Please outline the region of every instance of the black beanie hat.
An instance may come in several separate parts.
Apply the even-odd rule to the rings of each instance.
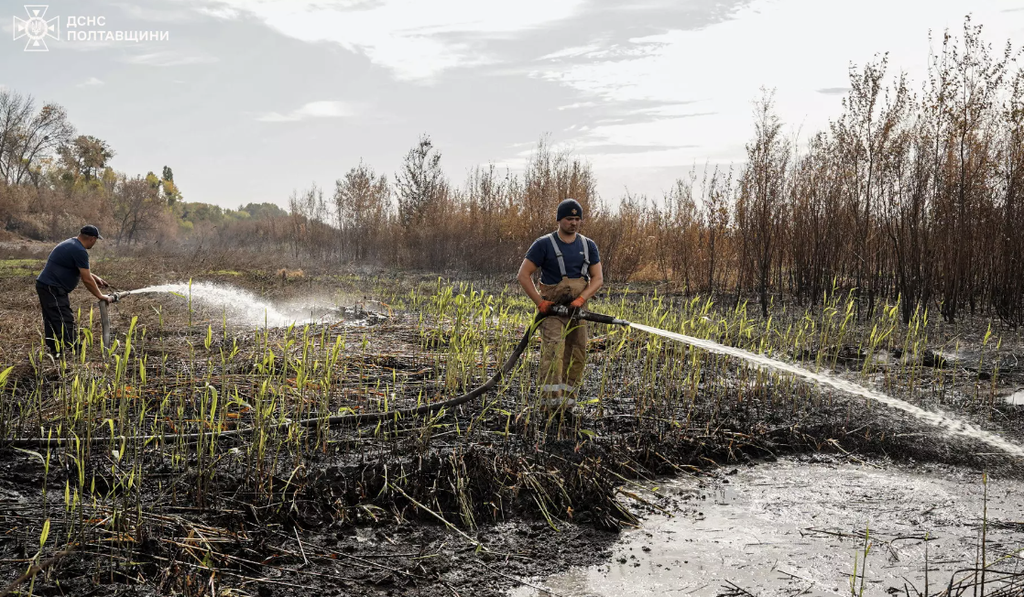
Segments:
[[[574,199],[568,198],[558,204],[556,220],[560,220],[566,217],[575,216],[582,218],[583,216],[583,210],[581,204]]]

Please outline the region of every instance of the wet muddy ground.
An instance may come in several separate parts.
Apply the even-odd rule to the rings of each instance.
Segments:
[[[644,595],[684,596],[753,595],[768,596],[861,594],[868,595],[896,594],[929,595],[967,583],[974,575],[963,570],[979,562],[982,526],[986,524],[986,562],[993,564],[988,578],[1006,580],[988,587],[989,592],[1024,589],[1020,578],[1011,588],[1008,575],[1020,568],[1019,553],[1024,547],[1024,484],[1019,479],[988,477],[986,486],[981,473],[942,466],[912,467],[890,463],[845,463],[818,456],[790,459],[731,470],[716,479],[676,478],[658,487],[675,506],[670,515],[652,515],[638,529],[624,532],[602,564],[574,568],[557,575],[529,579],[535,587],[519,587],[508,593],[512,597],[602,597]]]
[[[871,529],[865,595],[897,585],[887,570],[902,571],[920,591],[924,541],[912,520],[943,535],[928,543],[930,565],[973,565],[969,529],[977,520],[978,470],[995,471],[989,496],[1008,495],[998,507],[1018,507],[1007,484],[1021,475],[1019,466],[980,444],[950,438],[902,414],[829,393],[788,384],[757,383],[728,364],[707,373],[727,389],[714,400],[705,400],[703,381],[695,402],[638,413],[638,396],[647,392],[636,363],[611,352],[609,336],[600,330],[591,342],[592,360],[583,388],[590,396],[611,387],[600,406],[583,404],[569,436],[501,415],[519,409],[529,384],[511,383],[489,399],[486,416],[475,406],[452,411],[425,444],[416,429],[400,429],[386,441],[345,429],[332,433],[331,452],[309,454],[292,486],[287,467],[276,478],[287,489],[273,500],[255,499],[240,467],[232,465],[230,443],[203,505],[189,500],[196,476],[155,449],[143,455],[152,487],[142,496],[143,531],[130,546],[101,535],[56,560],[32,589],[42,595],[370,595],[540,595],[543,586],[560,595],[662,594],[681,583],[693,594],[848,594],[848,580],[866,528]],[[1024,409],[1006,401],[1024,382],[1019,345],[1008,342],[999,354],[972,352],[970,342],[954,351],[937,341],[923,386],[926,406],[956,413],[1019,442],[1024,435]],[[37,553],[45,479],[52,512],[59,512],[70,463],[45,475],[38,457],[0,447],[0,589],[23,573]],[[329,330],[370,344],[347,357],[361,378],[404,376],[433,391],[444,392],[445,369],[423,373],[429,358],[416,352],[421,324],[415,315],[348,305],[356,320]],[[203,339],[183,329],[185,310],[166,301],[159,322],[151,299],[123,305],[116,315],[122,327],[136,314],[152,329],[153,346],[173,355],[177,343]],[[899,355],[873,356],[878,366],[869,377],[858,374],[864,362],[858,346],[843,347],[839,375],[895,391]],[[36,321],[29,292],[23,301],[6,303],[25,322],[10,351],[21,383],[32,382],[26,355]],[[1017,528],[1000,510],[1000,527],[990,538],[995,553],[1012,544]],[[473,528],[460,523],[460,490],[473,493]],[[111,465],[108,454],[97,453],[91,466],[103,484]],[[400,470],[405,494],[387,488]],[[949,581],[949,569],[935,568],[936,583]],[[274,291],[284,300],[299,294],[285,286]],[[108,504],[98,503],[93,520],[102,521]],[[932,374],[938,353],[947,373]],[[796,454],[808,460],[775,462],[776,458]],[[210,313],[201,325],[220,321],[220,313]],[[432,513],[458,523],[447,529]],[[537,496],[546,493],[546,513],[538,507]],[[455,490],[458,479],[469,479],[469,488]],[[644,345],[640,335],[625,341]]]

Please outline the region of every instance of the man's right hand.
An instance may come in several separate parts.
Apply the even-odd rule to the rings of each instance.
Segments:
[[[542,300],[537,306],[539,312],[544,315],[549,315],[551,308],[555,306],[554,302],[546,300]]]

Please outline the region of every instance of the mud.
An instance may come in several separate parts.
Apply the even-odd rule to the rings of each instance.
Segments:
[[[292,503],[284,517],[280,505],[258,503],[239,490],[239,479],[226,473],[211,490],[219,505],[205,508],[169,495],[146,495],[146,528],[139,539],[108,531],[87,547],[73,549],[37,578],[31,594],[46,596],[67,595],[160,595],[164,594],[258,596],[324,595],[380,597],[413,594],[430,597],[446,595],[501,596],[510,586],[521,585],[521,576],[556,573],[570,566],[586,566],[603,555],[620,534],[591,524],[559,520],[557,531],[545,521],[527,517],[480,525],[474,530],[452,531],[409,508],[401,514],[368,504],[343,517],[322,516],[320,508],[329,504],[330,490],[318,500],[314,492]],[[36,457],[8,452],[0,463],[0,592],[30,566],[39,548],[39,522],[50,517],[57,532],[64,504],[60,496],[45,498],[46,475]],[[93,521],[109,520],[110,510],[102,504],[93,510]],[[150,477],[174,483],[169,473],[154,465]],[[326,485],[339,485],[329,472]],[[50,482],[61,473],[50,471]]]
[[[526,399],[523,383],[510,383],[488,399],[485,417],[473,406],[452,413],[428,436],[400,425],[386,441],[355,429],[332,431],[331,450],[307,455],[300,473],[286,458],[274,477],[278,493],[257,497],[242,467],[231,464],[232,444],[225,442],[216,477],[195,501],[198,473],[185,463],[171,466],[161,448],[143,453],[148,485],[137,506],[141,518],[129,543],[109,518],[109,503],[116,503],[109,452],[97,451],[86,465],[102,497],[90,521],[102,522],[87,545],[61,559],[35,582],[36,595],[184,594],[189,595],[506,595],[510,590],[533,591],[551,575],[596,564],[643,569],[640,557],[676,553],[675,539],[698,528],[730,548],[704,563],[706,572],[719,565],[722,583],[705,588],[713,592],[731,581],[756,593],[763,558],[736,546],[747,526],[767,532],[791,524],[790,533],[773,537],[779,552],[815,554],[834,548],[802,546],[815,540],[778,501],[776,518],[759,521],[741,510],[756,501],[733,486],[755,486],[758,473],[771,478],[776,456],[800,454],[834,463],[873,462],[927,475],[954,464],[1019,476],[1018,465],[982,445],[949,437],[900,413],[834,394],[768,382],[754,386],[734,362],[715,362],[707,373],[727,386],[714,401],[705,399],[703,380],[693,401],[657,379],[645,383],[636,363],[608,355],[608,338],[596,333],[583,391],[591,396],[611,387],[600,406],[582,406],[569,437],[512,421],[500,412],[515,412]],[[421,350],[418,318],[379,307],[351,307],[327,334],[348,334],[350,372],[362,381],[403,379],[409,391],[396,397],[398,407],[415,404],[420,387],[429,394],[446,392],[444,363],[432,368]],[[0,454],[0,590],[25,570],[38,550],[41,521],[52,518],[54,536],[69,532],[61,520],[64,486],[75,462],[55,460],[48,477],[36,456],[5,449]],[[926,406],[946,409],[1019,442],[1024,436],[1024,409],[994,398],[1011,394],[1024,380],[1024,369],[1014,363],[1021,346],[1008,344],[999,360],[933,356],[929,367],[946,367],[923,381]],[[180,302],[141,300],[115,309],[114,320],[123,330],[135,315],[150,330],[151,374],[188,379],[204,375],[172,360],[184,344],[223,318],[220,312],[194,314],[199,332],[183,328],[190,315]],[[19,328],[14,374],[26,393],[32,389],[31,367],[25,360],[37,322],[30,294],[23,302],[7,302],[27,323]],[[865,523],[856,515],[840,524],[839,563],[849,564]],[[801,494],[793,485],[789,498],[816,501],[820,519],[832,517],[829,504],[843,504],[847,496]],[[887,389],[901,354],[879,362],[867,382]],[[852,345],[840,374],[858,380],[865,355]],[[636,408],[641,388],[670,397],[645,412]],[[690,559],[649,561],[651,570],[688,568]],[[660,590],[633,577],[617,590],[634,589],[657,595]],[[911,567],[919,553],[897,541],[899,557]],[[872,486],[840,472],[836,478],[869,494]],[[726,576],[725,557],[736,552],[738,576]],[[868,583],[881,556],[878,547],[868,558]],[[298,291],[270,278],[282,298]],[[456,522],[458,530],[443,527],[430,511]],[[252,370],[243,368],[214,372],[218,375],[252,375]],[[641,542],[613,548],[622,533]],[[369,407],[374,397],[355,396],[351,405]],[[693,482],[667,482],[685,472],[697,475]],[[673,488],[644,493],[631,483]],[[978,381],[998,366],[997,384]],[[462,496],[473,496],[470,512],[461,510]],[[940,494],[940,488],[922,483],[919,492]],[[642,531],[617,531],[643,519]],[[537,495],[547,495],[546,513],[538,509]],[[582,596],[603,589],[574,585]],[[734,512],[708,510],[717,500]],[[278,329],[271,340],[283,343],[287,332]],[[403,494],[388,488],[400,477]],[[516,373],[516,380],[530,377],[529,367]],[[859,498],[883,511],[886,504]],[[823,484],[808,477],[792,483]],[[496,330],[516,337],[522,330]],[[161,355],[172,357],[160,370]],[[639,334],[627,342],[647,342]]]
[[[716,480],[674,479],[658,488],[676,504],[671,516],[655,515],[646,520],[641,529],[624,532],[607,559],[595,566],[574,568],[556,576],[528,579],[536,588],[520,587],[509,592],[510,597],[597,597],[626,595],[703,596],[756,594],[762,597],[790,595],[824,595],[881,594],[931,595],[969,582],[972,574],[962,571],[981,558],[979,549],[982,524],[986,524],[986,561],[991,565],[989,580],[1000,579],[1000,572],[1014,574],[1024,534],[1020,513],[1024,500],[1024,484],[1019,479],[987,478],[987,489],[981,473],[946,467],[909,467],[888,463],[829,463],[829,458],[807,457],[735,470]],[[1009,578],[998,588],[1006,592]]]

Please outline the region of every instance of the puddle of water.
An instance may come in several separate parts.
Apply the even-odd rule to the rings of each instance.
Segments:
[[[522,586],[509,592],[510,597],[600,597],[649,595],[680,596],[712,596],[722,594],[731,583],[761,597],[791,595],[850,595],[854,564],[862,575],[865,529],[869,530],[871,548],[867,556],[864,595],[880,595],[892,587],[903,594],[905,583],[924,593],[926,542],[930,593],[943,589],[955,571],[974,566],[984,502],[981,475],[960,476],[949,474],[926,475],[900,470],[883,470],[845,465],[823,465],[788,461],[746,469],[728,478],[729,484],[709,492],[698,488],[693,481],[680,480],[660,489],[677,497],[682,512],[675,517],[655,516],[645,521],[641,529],[625,532],[607,563],[527,582],[547,590]],[[998,524],[1019,521],[1024,495],[1024,482],[988,479],[988,561],[1024,547],[1024,524]]]
[[[1024,389],[1020,389],[1005,398],[1006,402],[1011,405],[1024,405]]]
[[[962,356],[959,351],[952,352],[940,350],[934,350],[933,353],[935,356],[940,357],[944,360],[950,363],[962,361]]]

